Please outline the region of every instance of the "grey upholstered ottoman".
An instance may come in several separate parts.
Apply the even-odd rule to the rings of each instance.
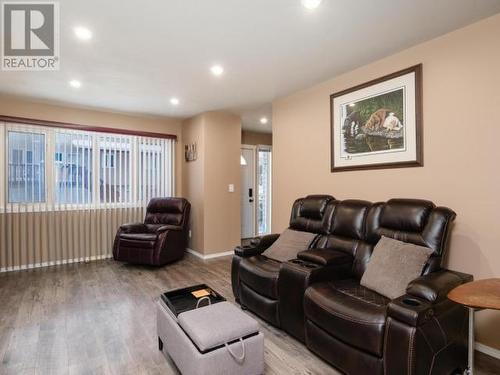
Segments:
[[[181,313],[176,318],[163,301],[159,300],[157,304],[157,324],[158,336],[163,344],[162,352],[169,355],[183,375],[227,375],[257,375],[264,373],[264,343],[263,334],[259,332],[258,323],[235,306],[228,302],[222,302]]]

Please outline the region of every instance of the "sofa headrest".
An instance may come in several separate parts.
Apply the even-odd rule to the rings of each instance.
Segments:
[[[145,220],[146,225],[147,224],[182,225],[186,212],[189,211],[190,205],[186,199],[182,198],[152,198],[148,205]]]
[[[333,208],[332,203],[335,199],[329,195],[309,195],[304,198],[297,199],[293,204],[290,222],[290,228],[295,230],[326,234],[330,225]]]
[[[187,200],[183,198],[152,198],[149,203],[147,207],[147,213],[183,213]]]
[[[333,200],[333,197],[322,195],[310,195],[303,199],[300,209],[299,215],[302,217],[314,220],[321,220],[324,214],[327,205],[329,201]]]
[[[360,278],[363,274],[369,261],[374,247],[382,236],[393,238],[402,241],[431,248],[434,252],[426,267],[425,272],[432,272],[439,269],[447,245],[451,224],[457,215],[451,209],[444,207],[436,207],[431,201],[416,199],[391,199],[386,202],[373,203],[362,200],[335,200],[330,196],[309,196],[298,200],[294,203],[290,225],[291,229],[306,231],[320,234],[313,243],[314,247],[340,250],[353,256],[354,260],[352,269],[353,275]]]
[[[367,224],[367,228],[368,236],[371,242],[376,243],[382,235],[406,242],[428,247],[434,250],[436,256],[442,256],[445,250],[449,233],[450,226],[456,216],[455,212],[448,208],[444,207],[437,207],[431,202],[427,200],[411,199],[392,199],[384,203],[379,203],[375,204],[370,212]]]
[[[341,201],[337,201],[333,214],[331,230],[331,234],[334,235],[355,240],[364,240],[365,236],[365,223],[368,212],[371,207],[372,203],[364,200],[345,200]]]
[[[381,226],[392,229],[407,231],[421,231],[428,220],[430,213],[436,206],[431,202],[426,200],[408,199],[391,199],[385,204],[383,208],[380,222]]]

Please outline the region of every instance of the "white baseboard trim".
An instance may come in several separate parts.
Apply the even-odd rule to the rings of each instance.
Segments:
[[[199,258],[199,259],[206,260],[222,257],[227,256],[234,254],[234,251],[229,251],[216,253],[212,254],[204,255],[200,253],[199,252],[189,248],[187,248],[186,251],[191,254]]]
[[[108,259],[112,258],[112,254],[101,255],[88,257],[85,257],[70,259],[37,263],[34,263],[25,265],[9,267],[4,267],[0,268],[0,273],[6,272],[10,272],[24,270],[54,266],[68,264],[86,262],[99,260]]]
[[[475,342],[475,350],[488,355],[497,359],[500,359],[500,350],[496,349],[478,342]]]

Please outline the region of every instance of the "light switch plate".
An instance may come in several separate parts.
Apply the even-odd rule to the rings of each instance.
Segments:
[[[235,190],[234,184],[229,184],[228,187],[228,192],[233,193]]]

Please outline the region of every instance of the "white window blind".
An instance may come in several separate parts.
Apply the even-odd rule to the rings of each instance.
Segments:
[[[7,146],[7,164],[4,169],[8,178],[8,199],[1,205],[20,204],[45,203],[49,206],[73,206],[90,205],[98,208],[100,204],[115,205],[140,206],[157,196],[171,196],[174,192],[173,166],[175,141],[169,139],[151,138],[127,135],[106,134],[62,129],[54,129],[16,124],[5,124],[6,130],[2,136]]]
[[[68,129],[9,123],[0,123],[0,148],[6,151],[0,153],[0,202],[1,248],[0,269],[5,270],[78,261],[106,257],[111,254],[113,240],[118,226],[126,222],[143,220],[146,206],[151,198],[174,196],[174,170],[175,140],[171,139],[91,132]]]
[[[13,131],[9,130],[7,134],[7,156],[8,164],[7,168],[8,182],[8,199],[9,203],[29,202],[32,203],[45,201],[45,135],[39,133],[24,131]]]
[[[81,133],[74,133],[59,130],[55,132],[55,139],[53,164],[54,176],[54,200],[56,204],[91,204],[93,200],[93,153],[92,136]]]

